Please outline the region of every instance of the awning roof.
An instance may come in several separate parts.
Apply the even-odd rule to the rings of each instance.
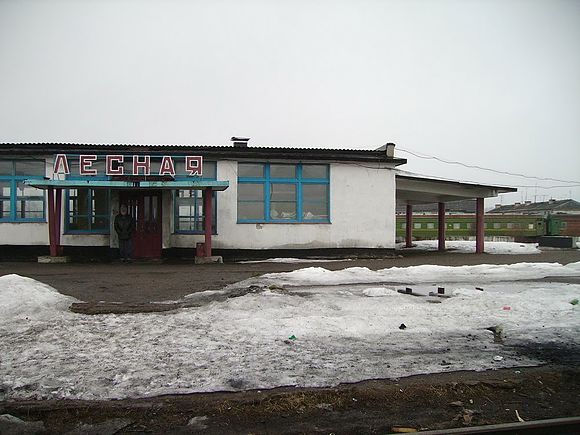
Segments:
[[[413,205],[455,201],[465,199],[495,197],[501,193],[516,192],[517,188],[470,183],[411,175],[396,174],[396,200],[398,205],[403,205],[408,204]]]
[[[105,189],[159,189],[164,190],[187,189],[193,189],[191,190],[210,188],[217,191],[223,191],[229,187],[229,181],[195,180],[161,181],[115,181],[111,180],[75,179],[60,180],[44,179],[31,179],[25,180],[25,184],[34,187],[42,189],[55,188],[82,188]]]

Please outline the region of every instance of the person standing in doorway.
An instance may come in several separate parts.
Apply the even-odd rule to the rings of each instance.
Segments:
[[[131,217],[128,213],[127,205],[123,204],[120,207],[120,211],[115,218],[114,223],[114,227],[119,239],[119,247],[120,257],[122,262],[127,262],[132,260],[132,236],[135,229],[135,222],[132,216]]]

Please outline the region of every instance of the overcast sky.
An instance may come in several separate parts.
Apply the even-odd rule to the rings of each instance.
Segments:
[[[228,144],[232,135],[252,137],[249,145],[373,149],[387,142],[397,143],[397,155],[410,159],[403,169],[420,173],[477,182],[529,187],[500,199],[504,202],[572,197],[580,201],[580,0],[550,0],[252,1],[132,0],[16,1],[0,0],[0,142],[51,142]],[[570,181],[565,183],[506,176],[415,157],[404,150],[509,172]],[[557,189],[540,188],[558,185],[571,186]]]

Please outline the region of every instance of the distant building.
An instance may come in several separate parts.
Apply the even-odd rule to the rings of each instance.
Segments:
[[[503,205],[497,204],[494,209],[488,211],[487,214],[508,214],[531,215],[535,215],[546,216],[556,214],[580,214],[580,202],[571,199],[557,200],[552,200],[542,202],[535,202],[527,201],[523,203],[516,202],[515,204],[507,205]]]

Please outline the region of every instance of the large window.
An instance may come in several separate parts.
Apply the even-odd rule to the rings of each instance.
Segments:
[[[66,190],[65,203],[65,231],[68,233],[93,233],[106,234],[110,232],[110,191],[106,189],[76,188]],[[73,179],[85,179],[89,177],[93,179],[107,180],[109,178],[105,174],[104,161],[98,161],[93,164],[93,168],[98,169],[98,175],[90,176],[79,176],[78,165],[78,159],[69,159],[70,170],[71,174],[66,178]]]
[[[256,163],[238,163],[238,222],[329,222],[329,169],[328,165]]]
[[[43,190],[24,185],[24,180],[29,179],[42,179],[45,175],[45,164],[44,160],[0,160],[0,221],[17,222],[40,222],[45,220],[45,199]]]
[[[176,233],[195,234],[200,234],[204,233],[204,223],[205,219],[203,207],[203,199],[201,190],[188,190],[183,189],[174,191],[174,227]],[[202,180],[216,180],[216,162],[209,162],[203,161],[203,176],[195,179]],[[214,191],[212,198],[212,232],[216,234],[216,224],[217,220],[216,215],[217,211],[216,202],[216,195]],[[177,174],[185,174],[183,162],[178,161],[176,165]],[[183,175],[175,177],[178,179],[191,180],[191,178]]]

